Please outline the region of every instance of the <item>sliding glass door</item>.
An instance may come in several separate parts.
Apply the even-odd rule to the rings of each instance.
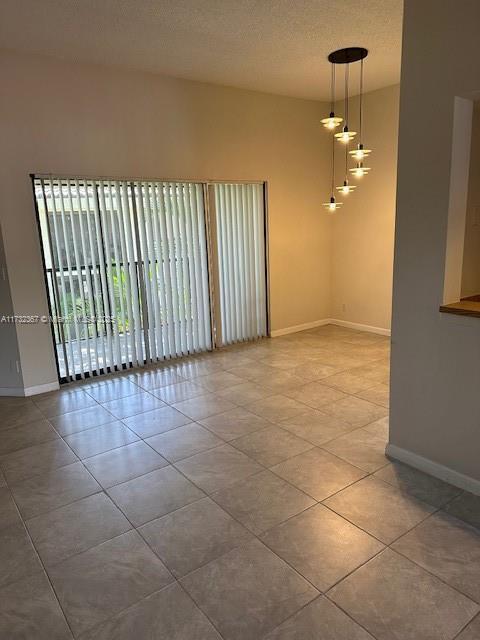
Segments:
[[[267,333],[264,184],[239,184],[60,178],[34,176],[34,186],[58,366],[60,379],[65,381],[203,351],[222,345],[263,336]]]

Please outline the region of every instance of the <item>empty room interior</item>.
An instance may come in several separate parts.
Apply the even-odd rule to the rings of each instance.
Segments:
[[[250,0],[1,0],[0,15],[0,639],[13,640],[480,640],[480,3],[476,0],[316,0],[261,2]]]

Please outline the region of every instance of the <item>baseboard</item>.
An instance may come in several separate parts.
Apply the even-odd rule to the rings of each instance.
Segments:
[[[385,336],[391,336],[391,330],[389,329],[368,325],[337,319],[330,319],[329,323],[339,326],[356,330],[368,332],[377,334]]]
[[[30,396],[45,393],[52,391],[58,390],[60,387],[58,380],[54,382],[24,388],[24,396]]]
[[[313,328],[330,324],[367,332],[373,333],[386,336],[390,336],[391,334],[390,330],[383,328],[346,321],[338,319],[327,318],[299,325],[298,325],[272,331],[271,330],[270,337],[276,337],[298,332]]]
[[[270,337],[277,337],[306,330],[320,326],[326,325],[331,323],[331,320],[327,318],[299,325],[288,327],[282,329],[274,330],[270,332]]]
[[[406,464],[457,487],[480,496],[480,480],[465,475],[450,468],[407,450],[392,444],[387,444],[386,451],[387,456]]]

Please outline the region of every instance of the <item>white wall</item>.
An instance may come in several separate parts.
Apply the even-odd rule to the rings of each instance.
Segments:
[[[354,323],[390,330],[393,269],[393,254],[396,184],[398,125],[399,85],[366,94],[364,98],[364,147],[372,149],[372,155],[363,163],[372,169],[368,175],[356,181],[349,173],[350,183],[359,185],[355,191],[343,199],[345,203],[338,215],[333,217],[332,228],[332,317]],[[336,184],[342,184],[345,172],[344,147],[337,144]],[[350,110],[351,118],[350,129],[358,131],[358,98],[354,98]],[[341,103],[335,111],[342,113]]]
[[[390,440],[392,453],[425,460],[436,469],[451,470],[450,479],[462,483],[466,478],[474,481],[472,488],[480,488],[480,321],[476,318],[465,318],[438,313],[443,295],[449,202],[454,96],[469,97],[480,89],[480,58],[478,54],[478,26],[480,22],[480,3],[476,0],[462,0],[460,9],[458,1],[405,0],[400,110],[398,179],[394,266]]]
[[[2,52],[0,59],[3,98],[0,102],[0,136],[2,152],[0,167],[0,208],[14,309],[17,314],[45,314],[47,309],[29,172],[87,175],[130,176],[187,179],[267,179],[269,190],[271,309],[272,330],[316,321],[330,315],[330,223],[321,205],[325,198],[328,155],[323,153],[324,138],[319,122],[324,110],[319,103],[89,65],[73,64],[40,57]],[[57,380],[48,325],[17,326],[25,387]]]

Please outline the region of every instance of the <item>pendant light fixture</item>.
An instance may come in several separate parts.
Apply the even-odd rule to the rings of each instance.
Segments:
[[[359,143],[356,149],[349,151],[349,153],[355,161],[361,162],[371,153],[371,149],[365,149],[362,141],[363,139],[362,135],[363,133],[363,67],[364,61],[362,57],[360,64],[360,84],[359,107]]]
[[[357,188],[357,185],[350,185],[348,181],[348,146],[345,149],[345,177],[342,185],[335,188],[343,195],[347,195]]]
[[[330,201],[322,204],[332,213],[344,204],[335,199],[335,190],[340,195],[347,195],[356,189],[357,185],[349,184],[349,174],[356,178],[362,177],[370,171],[369,167],[364,166],[363,161],[372,151],[364,148],[362,135],[363,131],[363,61],[368,54],[368,50],[360,47],[351,47],[337,50],[329,54],[328,59],[332,66],[331,81],[331,108],[329,117],[321,121],[325,128],[332,131],[332,182]],[[349,129],[349,86],[350,64],[361,61],[360,72],[359,127],[359,143],[356,149],[349,151],[349,143],[357,134]],[[345,87],[343,120],[334,113],[335,101],[335,67],[340,64],[345,65]],[[335,187],[335,139],[345,144],[345,175],[343,184]],[[348,168],[348,160],[349,156],[356,161],[356,167]],[[343,121],[344,126],[341,131],[334,133],[333,132]]]
[[[323,205],[326,209],[332,213],[342,206],[343,206],[343,202],[337,201],[334,194],[335,190],[335,141],[332,135],[332,163],[331,186],[331,194],[329,202],[323,203]]]
[[[339,126],[343,120],[341,117],[337,117],[334,112],[335,94],[335,80],[336,82],[335,73],[335,65],[332,64],[331,71],[331,105],[329,117],[322,119],[321,122],[326,129],[332,130]]]

